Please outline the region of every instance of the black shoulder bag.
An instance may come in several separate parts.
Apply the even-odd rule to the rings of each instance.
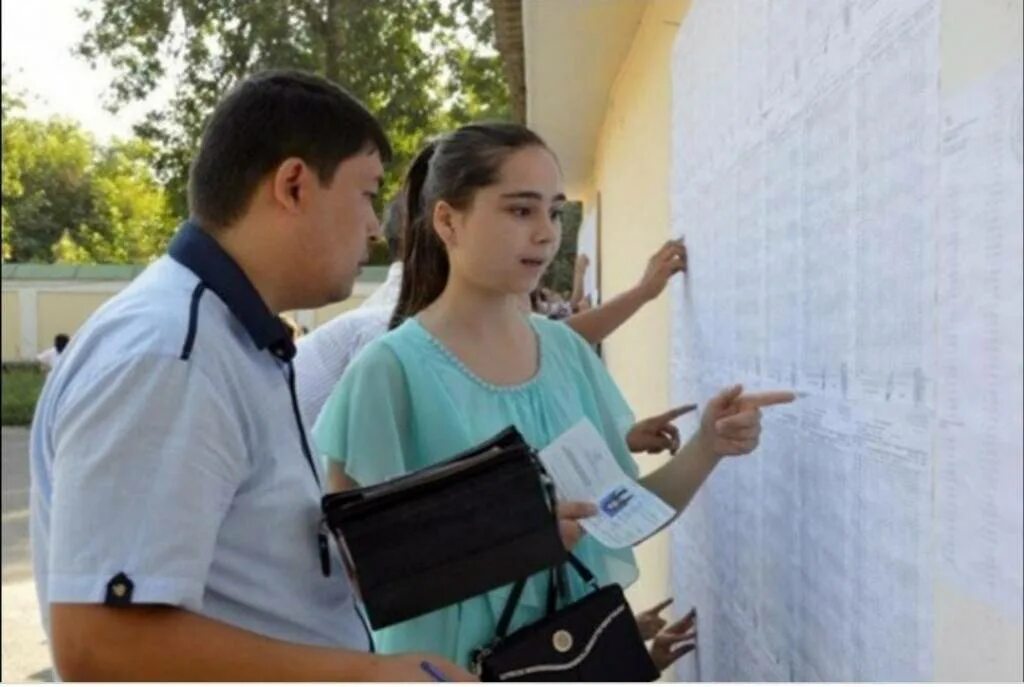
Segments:
[[[514,427],[509,427],[488,441],[446,461],[381,484],[327,495],[321,501],[327,527],[335,534],[366,609],[370,623],[375,630],[442,608],[561,563],[567,556],[558,532],[550,481],[537,456]]]
[[[654,681],[661,675],[653,663],[642,639],[632,611],[619,584],[599,588],[592,573],[571,553],[568,558],[572,568],[594,590],[585,597],[559,610],[555,610],[563,571],[561,567],[552,569],[548,595],[548,611],[545,617],[512,633],[507,632],[526,581],[522,578],[514,586],[498,623],[495,640],[473,653],[473,668],[482,681],[581,682]]]

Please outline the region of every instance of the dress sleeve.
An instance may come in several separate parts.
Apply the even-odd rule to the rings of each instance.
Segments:
[[[313,437],[319,452],[329,461],[340,463],[348,476],[361,485],[378,483],[406,473],[408,461],[410,407],[407,384],[401,364],[391,349],[383,342],[376,342],[365,349],[349,367],[325,404],[313,429]]]

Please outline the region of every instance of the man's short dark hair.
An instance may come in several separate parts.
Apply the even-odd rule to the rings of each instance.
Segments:
[[[217,106],[206,122],[199,150],[190,169],[189,188],[190,214],[205,228],[212,230],[229,225],[244,214],[259,183],[289,157],[300,157],[315,171],[323,184],[329,183],[340,163],[362,151],[374,148],[385,162],[391,158],[391,149],[384,131],[373,116],[359,101],[336,84],[313,74],[292,70],[272,70],[256,74],[239,83]]]
[[[58,333],[54,338],[54,348],[57,353],[62,353],[70,341],[70,337],[66,334],[62,333]]]

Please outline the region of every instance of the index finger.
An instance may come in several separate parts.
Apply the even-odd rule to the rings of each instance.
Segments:
[[[663,633],[671,634],[680,633],[684,633],[690,629],[694,623],[695,618],[695,614],[688,614],[662,630]]]
[[[697,408],[697,404],[687,404],[669,410],[652,418],[659,424],[663,424],[671,421],[687,413],[691,412]]]
[[[659,614],[673,602],[673,598],[670,597],[651,608],[644,613]]]
[[[745,405],[751,405],[755,407],[763,407],[775,405],[791,403],[796,399],[796,393],[789,391],[770,391],[745,395],[739,399],[739,403]]]

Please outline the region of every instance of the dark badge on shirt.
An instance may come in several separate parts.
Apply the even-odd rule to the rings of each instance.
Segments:
[[[132,598],[134,585],[130,578],[123,572],[119,572],[118,574],[111,578],[107,585],[106,590],[105,604],[113,606],[129,606],[132,602]]]

